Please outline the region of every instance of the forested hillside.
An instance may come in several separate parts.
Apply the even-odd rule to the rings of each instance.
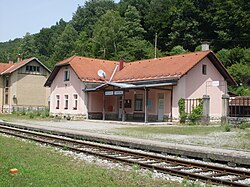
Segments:
[[[235,91],[239,94],[244,95],[250,95],[250,89],[246,86],[248,77],[250,76],[250,0],[122,0],[118,3],[115,3],[111,0],[89,0],[82,6],[78,7],[71,21],[67,22],[60,20],[54,25],[49,28],[42,28],[39,33],[32,35],[28,33],[21,39],[15,39],[11,41],[0,44],[0,61],[5,62],[9,60],[16,60],[18,54],[20,54],[25,58],[36,56],[46,65],[51,68],[59,61],[67,57],[74,55],[116,60],[123,58],[127,61],[132,61],[140,59],[154,58],[154,52],[155,38],[157,38],[157,57],[199,50],[201,42],[206,41],[210,43],[210,47],[218,56],[232,75],[242,86]]]

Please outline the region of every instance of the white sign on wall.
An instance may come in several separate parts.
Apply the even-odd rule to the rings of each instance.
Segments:
[[[212,81],[211,85],[214,87],[218,87],[220,85],[220,81]]]
[[[105,91],[105,96],[109,96],[114,95],[114,92],[112,91]]]
[[[123,95],[124,92],[122,91],[116,91],[115,90],[114,95]]]

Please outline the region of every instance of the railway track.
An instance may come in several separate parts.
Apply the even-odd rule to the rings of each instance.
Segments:
[[[250,186],[250,171],[242,170],[234,168],[224,167],[207,164],[176,158],[172,158],[166,156],[132,150],[124,149],[117,147],[90,142],[77,140],[72,139],[54,135],[31,131],[10,127],[4,126],[0,126],[0,133],[2,133],[26,139],[32,140],[54,146],[59,147],[73,151],[97,156],[109,160],[121,162],[132,165],[138,165],[143,168],[154,170],[163,173],[191,179],[198,179],[209,183],[225,185],[232,186],[241,186],[245,187]]]

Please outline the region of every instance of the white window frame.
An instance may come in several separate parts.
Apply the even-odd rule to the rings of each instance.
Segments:
[[[143,111],[143,101],[144,95],[142,94],[135,94],[134,97],[135,101],[134,99],[134,111],[140,111],[138,112]],[[139,95],[141,98],[138,98]]]
[[[56,95],[56,109],[59,109],[60,107],[60,95]]]
[[[73,94],[73,98],[74,102],[73,100],[74,104],[73,110],[77,110],[78,108],[78,95],[77,94]]]
[[[64,81],[69,81],[70,79],[70,71],[69,70],[65,70],[64,73]]]
[[[64,95],[65,102],[64,104],[64,108],[66,111],[69,107],[69,95]]]

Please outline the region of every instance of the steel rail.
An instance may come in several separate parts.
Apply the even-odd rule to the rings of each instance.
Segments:
[[[131,164],[137,164],[144,168],[153,169],[159,171],[163,173],[167,173],[173,175],[195,179],[199,179],[204,181],[208,181],[215,184],[223,184],[233,186],[249,186],[249,185],[237,182],[235,181],[250,178],[250,172],[236,169],[234,168],[230,168],[200,163],[185,160],[170,158],[163,156],[149,154],[116,148],[89,142],[85,142],[57,136],[36,132],[29,131],[15,128],[11,127],[5,127],[1,126],[1,128],[6,130],[0,130],[0,132],[8,134],[22,138],[38,141],[38,142],[48,144],[78,152],[82,152],[111,160],[114,160],[124,162]],[[201,175],[197,172],[190,172],[180,170],[182,169],[195,169],[202,169],[198,172],[216,172],[209,176]],[[163,167],[155,165],[157,163],[167,163],[171,166],[179,165],[182,168],[171,168]],[[223,179],[215,178],[216,175],[221,176],[234,175],[235,177],[232,181]],[[94,148],[94,150],[83,150],[81,146]],[[143,161],[144,160],[151,160],[151,163]],[[27,134],[31,135],[33,137],[28,137]],[[58,142],[50,141],[52,140],[60,141]],[[132,158],[127,158],[128,156],[132,156]],[[97,150],[101,148],[101,152]],[[43,139],[45,138],[50,140]],[[139,159],[143,159],[142,161]],[[125,156],[118,156],[123,155]]]

